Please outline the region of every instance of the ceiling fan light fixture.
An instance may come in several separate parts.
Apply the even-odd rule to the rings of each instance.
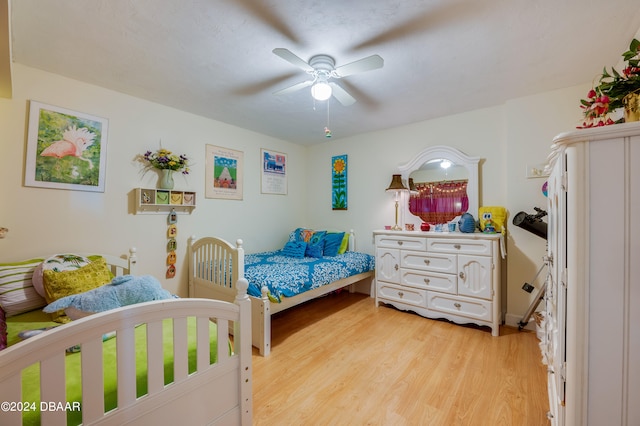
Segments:
[[[323,101],[329,99],[332,94],[332,88],[327,82],[321,81],[314,84],[311,89],[311,93],[313,98],[319,101]]]

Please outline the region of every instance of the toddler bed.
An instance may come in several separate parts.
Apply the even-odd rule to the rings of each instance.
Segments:
[[[222,239],[214,237],[195,238],[191,237],[188,250],[189,266],[189,296],[231,301],[236,291],[235,284],[243,276],[249,283],[249,293],[252,310],[252,344],[259,349],[261,355],[268,356],[271,348],[271,315],[342,288],[349,286],[366,279],[372,279],[375,261],[373,256],[355,251],[355,237],[353,233],[316,231],[299,228],[291,233],[289,240],[282,250],[245,255],[241,239],[237,240],[235,246]],[[308,248],[319,245],[323,247],[320,252]]]
[[[24,286],[17,293],[30,294],[32,270],[24,265],[35,265],[34,261],[0,265],[0,300],[8,312],[8,347],[0,352],[0,425],[38,424],[55,425],[78,424],[176,424],[187,419],[194,424],[251,424],[252,417],[250,303],[246,291],[248,284],[243,280],[233,286],[237,291],[232,303],[206,299],[185,299],[173,298],[130,305],[94,314],[63,324],[53,323],[38,309],[16,314],[14,308],[22,303],[21,309],[28,309],[23,301],[7,299],[5,290],[20,277]],[[133,249],[127,258],[101,256],[115,276],[136,274],[136,257]],[[52,326],[56,327],[23,340],[16,337],[19,328],[38,328]],[[229,336],[230,326],[234,330],[232,342]]]

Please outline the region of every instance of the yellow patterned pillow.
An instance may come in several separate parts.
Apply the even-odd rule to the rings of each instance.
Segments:
[[[43,271],[43,282],[45,293],[45,298],[48,304],[56,300],[63,297],[88,291],[110,282],[112,278],[111,273],[107,266],[104,258],[100,258],[78,269],[58,272],[47,270]],[[55,321],[60,315],[53,314]]]

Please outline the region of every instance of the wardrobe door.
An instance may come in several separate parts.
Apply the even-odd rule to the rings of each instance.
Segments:
[[[566,359],[565,343],[566,339],[566,285],[564,279],[566,268],[566,243],[567,239],[566,228],[567,194],[565,188],[566,166],[566,155],[564,150],[557,160],[548,181],[548,233],[547,237],[548,259],[547,265],[548,269],[546,295],[546,328],[543,340],[548,368],[548,378],[550,413],[551,425],[556,426],[565,424],[565,380],[563,369]]]
[[[583,266],[589,269],[588,290],[588,339],[587,343],[588,353],[588,379],[587,409],[589,425],[625,425],[623,418],[630,400],[625,388],[622,384],[629,371],[627,339],[629,331],[628,317],[630,305],[629,295],[630,275],[629,240],[631,221],[627,214],[627,207],[630,179],[630,159],[624,156],[629,147],[628,139],[618,138],[589,143],[588,161],[589,173],[588,183],[589,187],[588,196],[590,200],[588,226],[590,262]],[[637,404],[638,395],[632,395]]]
[[[628,293],[625,298],[625,308],[629,311],[628,322],[628,332],[629,336],[627,347],[629,353],[627,357],[628,363],[628,396],[628,408],[627,425],[640,425],[640,406],[637,402],[640,394],[640,259],[640,166],[640,136],[633,136],[630,141],[627,159],[628,163],[626,167],[629,171],[629,189],[628,199],[629,211],[628,218],[629,222],[628,231],[629,252],[628,259],[630,279],[628,283]]]

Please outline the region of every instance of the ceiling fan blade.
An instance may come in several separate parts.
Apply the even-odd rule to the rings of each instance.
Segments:
[[[355,103],[356,99],[352,96],[344,89],[340,86],[334,82],[328,82],[332,89],[332,95],[344,106],[349,106]]]
[[[287,49],[283,48],[273,48],[273,53],[285,60],[307,72],[315,70],[309,64]]]
[[[286,81],[288,81],[295,76],[299,76],[299,72],[296,70],[291,71],[291,72],[278,76],[265,80],[258,81],[244,86],[238,87],[232,90],[233,94],[244,96],[253,95],[263,92]]]
[[[313,80],[308,80],[283,89],[277,91],[272,94],[277,95],[281,95],[295,92],[296,91],[300,90],[313,84]]]
[[[336,68],[335,72],[339,77],[343,77],[354,74],[372,70],[380,68],[384,66],[384,60],[378,55],[371,55],[371,56],[364,58]]]
[[[290,40],[295,43],[299,42],[298,38],[293,32],[291,28],[274,10],[274,9],[260,0],[234,0],[229,3],[237,4],[244,8],[248,12],[260,20],[267,25],[271,27]]]
[[[440,2],[436,5],[433,5],[426,10],[415,15],[406,21],[354,46],[352,50],[356,50],[373,47],[403,39],[429,31],[434,31],[444,26],[449,26],[453,22],[459,22],[472,16],[476,18],[479,14],[494,6],[484,5],[485,2],[479,2],[473,9],[459,2]]]

